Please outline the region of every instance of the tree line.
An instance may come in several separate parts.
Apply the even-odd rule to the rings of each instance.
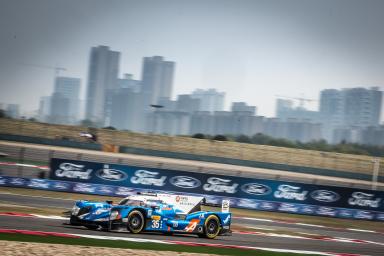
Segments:
[[[237,136],[229,135],[214,135],[216,136],[207,135],[200,133],[192,135],[192,138],[203,139],[207,139],[219,141],[232,141],[236,142],[243,143],[274,146],[301,149],[341,153],[362,155],[366,155],[378,157],[384,157],[384,146],[364,145],[363,144],[351,143],[344,141],[338,144],[330,144],[325,140],[316,140],[304,143],[298,141],[294,141],[282,138],[276,138],[260,133],[258,133],[252,136],[242,135]]]

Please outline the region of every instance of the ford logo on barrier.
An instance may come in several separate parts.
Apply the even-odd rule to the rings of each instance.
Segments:
[[[315,191],[314,191],[310,194],[312,198],[318,201],[325,202],[334,202],[340,199],[340,195],[335,192],[326,190],[317,190]]]
[[[241,190],[245,192],[246,193],[256,195],[266,195],[270,193],[271,193],[271,188],[265,185],[256,183],[248,183],[241,186]]]
[[[170,179],[170,183],[175,186],[182,188],[195,188],[200,186],[201,184],[201,182],[197,179],[192,177],[186,176],[175,176]]]
[[[109,165],[104,165],[104,168],[99,170],[96,172],[96,176],[97,176],[102,179],[112,181],[121,181],[127,179],[128,175],[124,172],[116,169],[111,169],[110,170]]]

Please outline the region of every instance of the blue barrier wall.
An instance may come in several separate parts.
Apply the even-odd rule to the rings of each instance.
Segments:
[[[384,205],[382,201],[384,197],[384,192],[331,186],[327,186],[249,178],[180,171],[112,164],[60,159],[52,159],[50,176],[51,180],[59,180],[63,182],[78,182],[72,189],[75,192],[85,192],[80,189],[87,190],[91,193],[97,193],[101,191],[110,190],[112,195],[117,195],[122,188],[131,189],[166,191],[176,193],[205,195],[209,203],[219,204],[223,198],[230,199],[232,206],[251,209],[286,212],[303,214],[376,220],[384,220]]]

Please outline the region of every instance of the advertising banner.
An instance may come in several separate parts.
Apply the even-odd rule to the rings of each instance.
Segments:
[[[92,188],[104,191],[107,195],[112,186],[185,193],[200,194],[210,197],[231,198],[239,207],[263,210],[330,216],[351,217],[357,214],[356,209],[360,215],[367,215],[367,211],[384,212],[384,205],[382,201],[384,197],[384,192],[332,186],[328,186],[270,180],[200,173],[123,165],[61,159],[53,158],[51,162],[50,179],[54,180],[78,182],[84,184],[75,190],[87,190],[87,184],[103,184]],[[335,208],[346,209],[341,212]]]
[[[327,216],[332,217],[349,218],[371,220],[384,221],[384,212],[340,208],[292,203],[275,202],[252,199],[247,199],[201,194],[178,192],[173,192],[188,195],[205,196],[207,203],[211,204],[220,205],[223,200],[228,200],[230,203],[230,207],[234,207],[267,211],[275,211],[301,214]],[[0,176],[0,186],[15,187],[20,187],[38,189],[86,194],[101,195],[124,197],[142,192],[148,191],[148,189],[99,184],[77,182],[42,179],[33,179],[4,176]],[[154,192],[165,192],[161,190],[150,190]]]

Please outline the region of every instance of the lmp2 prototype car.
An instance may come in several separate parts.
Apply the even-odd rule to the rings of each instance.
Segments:
[[[144,193],[132,195],[125,198],[117,205],[113,205],[111,201],[103,202],[76,201],[71,213],[70,224],[84,226],[90,229],[117,230],[122,228],[127,230],[134,234],[142,232],[155,231],[168,234],[177,233],[197,234],[198,236],[212,239],[219,235],[230,235],[231,213],[229,213],[229,201],[223,200],[222,212],[205,211],[201,211],[201,206],[205,201],[205,197],[166,194]]]

